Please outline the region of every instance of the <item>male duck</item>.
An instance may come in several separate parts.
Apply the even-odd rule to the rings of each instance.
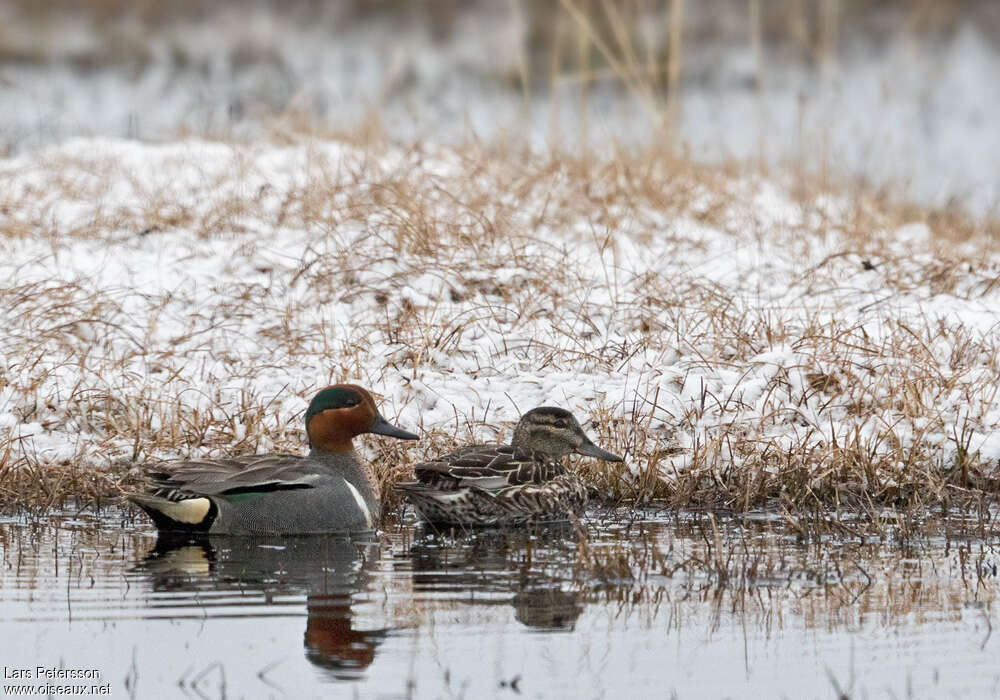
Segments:
[[[581,512],[588,498],[586,486],[578,476],[564,466],[561,458],[572,452],[612,462],[622,462],[622,458],[598,447],[588,438],[573,415],[564,409],[542,406],[525,413],[517,425],[510,445],[476,445],[465,447],[435,460],[415,465],[416,481],[396,485],[408,497],[420,517],[429,522],[450,525],[514,525],[532,521],[564,519],[568,512]]]
[[[389,423],[379,413],[370,392],[360,387],[346,384],[324,388],[311,402],[304,417],[311,451],[308,456],[285,454],[256,455],[215,460],[182,461],[163,464],[148,471],[149,483],[145,492],[128,494],[128,498],[143,509],[161,531],[236,535],[297,534],[369,529],[378,524],[381,509],[378,487],[370,467],[353,450],[352,438],[366,432],[411,440],[419,437]]]

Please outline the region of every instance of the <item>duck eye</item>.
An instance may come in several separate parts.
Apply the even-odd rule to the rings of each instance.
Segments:
[[[360,405],[362,402],[362,397],[357,392],[342,388],[331,388],[322,392],[316,396],[310,405],[307,411],[307,417],[320,413],[326,410],[350,408]]]
[[[333,409],[346,408],[356,406],[361,403],[361,397],[355,392],[349,390],[339,389],[331,389],[326,395],[321,403],[323,408],[328,409]]]

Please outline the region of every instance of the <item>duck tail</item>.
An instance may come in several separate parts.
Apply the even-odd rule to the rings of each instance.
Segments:
[[[162,531],[207,532],[218,515],[218,508],[212,499],[204,496],[196,496],[174,500],[154,495],[142,493],[130,493],[126,497],[149,515],[158,529]]]

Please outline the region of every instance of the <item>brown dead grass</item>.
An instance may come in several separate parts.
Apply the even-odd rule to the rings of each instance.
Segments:
[[[627,465],[582,464],[582,473],[606,501],[628,504],[660,502],[679,509],[776,510],[794,521],[831,510],[866,514],[877,527],[885,506],[908,514],[932,508],[980,508],[997,497],[998,467],[969,451],[970,439],[985,428],[970,417],[944,427],[951,442],[931,445],[907,430],[927,419],[948,421],[930,398],[964,390],[980,415],[996,397],[995,378],[1000,370],[1000,342],[954,324],[930,320],[919,328],[888,317],[889,332],[877,342],[852,322],[806,326],[752,306],[734,305],[729,291],[696,272],[682,278],[653,273],[628,283],[643,294],[621,295],[613,310],[592,305],[567,261],[577,235],[605,250],[616,250],[619,232],[648,238],[650,211],[663,222],[685,217],[733,236],[747,235],[747,219],[733,218],[733,207],[753,211],[739,168],[697,166],[666,149],[604,154],[532,153],[509,146],[471,146],[447,153],[416,145],[403,156],[369,132],[357,141],[358,159],[310,168],[310,177],[284,190],[274,208],[266,188],[233,187],[252,173],[254,143],[238,147],[233,169],[204,176],[211,205],[135,182],[137,206],[99,205],[68,230],[52,230],[52,208],[65,201],[104,202],[108,180],[121,180],[114,158],[74,160],[54,155],[40,167],[49,177],[41,206],[37,189],[3,188],[4,238],[46,237],[55,251],[69,241],[92,240],[114,245],[146,236],[197,232],[196,241],[246,239],[239,260],[253,260],[259,228],[293,228],[315,235],[315,250],[300,260],[262,262],[256,270],[270,281],[233,279],[215,290],[210,308],[186,288],[146,302],[160,314],[187,308],[190,330],[164,344],[150,344],[150,328],[128,316],[129,289],[98,288],[82,280],[56,284],[7,278],[0,289],[4,313],[17,321],[8,331],[2,389],[11,387],[20,421],[41,423],[45,431],[82,435],[72,457],[51,464],[0,431],[0,502],[5,507],[56,505],[69,496],[86,503],[113,496],[135,477],[141,464],[173,455],[302,450],[301,416],[290,416],[254,389],[256,366],[236,347],[218,347],[215,341],[255,315],[269,320],[247,342],[267,345],[270,367],[297,367],[323,360],[313,382],[287,388],[307,400],[317,388],[345,377],[371,376],[369,347],[389,345],[380,373],[417,379],[425,370],[446,371],[448,357],[464,356],[463,330],[543,322],[555,334],[546,342],[492,348],[497,365],[525,357],[541,372],[552,370],[615,373],[639,352],[683,350],[692,369],[742,368],[767,346],[786,343],[814,358],[798,403],[816,398],[879,425],[874,433],[851,429],[830,443],[819,443],[807,433],[789,449],[768,436],[768,428],[795,419],[793,405],[775,399],[772,413],[721,424],[707,433],[701,426],[714,415],[741,415],[740,397],[704,393],[680,415],[660,412],[657,391],[595,402],[586,418],[598,443],[627,456]],[[785,233],[790,245],[804,244],[833,224],[847,233],[848,248],[800,274],[804,293],[836,285],[844,256],[875,262],[891,295],[924,288],[964,299],[986,298],[997,289],[1000,272],[983,257],[997,252],[996,224],[892,202],[878,193],[848,191],[846,211],[834,222],[808,178],[798,178],[794,190],[805,221]],[[456,415],[453,426],[407,426],[424,434],[419,447],[375,439],[369,449],[389,503],[395,498],[388,485],[408,475],[414,462],[482,435],[482,417]],[[340,338],[310,315],[314,299],[369,299],[382,311]],[[886,254],[887,233],[913,219],[932,223],[936,235],[932,248],[912,255]],[[449,298],[415,306],[405,294],[409,279],[428,272],[450,282]],[[206,352],[227,364],[230,379],[246,385],[240,396],[222,395],[198,369]],[[628,319],[630,345],[600,342],[608,316]],[[51,393],[51,358],[77,379],[56,396]],[[378,283],[362,280],[365,268],[392,259],[396,270]],[[359,222],[382,249],[360,246],[343,231]],[[318,135],[276,132],[274,141],[307,148]],[[557,245],[539,231],[572,231],[583,220],[590,228]],[[946,374],[931,348],[942,338],[954,349]],[[792,387],[786,368],[764,390],[784,397]],[[420,162],[441,157],[450,164],[446,175],[421,172]],[[272,291],[304,285],[313,296],[285,301]],[[139,357],[153,369],[153,380],[133,376],[126,368]],[[515,283],[498,283],[495,272],[513,264],[521,270]],[[486,420],[496,435],[509,435],[511,424]],[[705,437],[688,448],[677,439],[682,433]],[[762,239],[773,235],[768,224],[749,224]],[[472,252],[475,263],[456,261],[455,251]],[[677,252],[699,241],[677,239]],[[201,256],[195,247],[178,254]]]

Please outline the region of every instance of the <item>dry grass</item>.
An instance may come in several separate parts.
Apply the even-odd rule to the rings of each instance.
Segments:
[[[385,485],[406,476],[415,461],[469,440],[502,438],[531,401],[563,403],[578,413],[597,442],[627,457],[625,465],[583,464],[583,473],[603,498],[618,503],[663,502],[675,508],[774,509],[794,521],[831,510],[867,514],[877,528],[886,505],[902,513],[993,503],[1000,485],[1000,465],[979,453],[996,428],[1000,343],[984,317],[1000,293],[995,225],[898,205],[864,191],[833,198],[800,181],[786,191],[731,169],[698,167],[668,151],[533,154],[513,147],[397,148],[373,141],[334,144],[284,133],[272,144],[154,147],[83,144],[7,162],[0,171],[0,245],[4,256],[0,308],[5,327],[0,397],[0,475],[4,507],[54,505],[69,495],[88,501],[113,495],[148,461],[176,456],[302,449],[301,410],[317,387],[352,378],[383,392],[385,414],[425,437],[417,446],[374,439],[367,448]],[[934,232],[905,227],[912,220],[933,222]]]

